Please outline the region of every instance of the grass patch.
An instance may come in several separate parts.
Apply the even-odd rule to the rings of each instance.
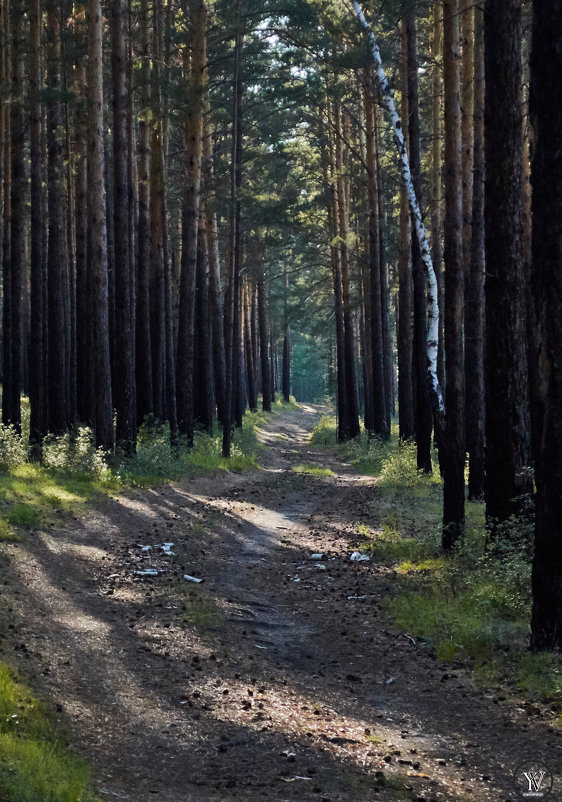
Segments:
[[[334,472],[330,468],[325,468],[308,463],[297,465],[292,467],[292,470],[297,473],[305,474],[317,477],[321,477],[334,476]]]
[[[4,519],[0,519],[0,542],[22,542],[22,537],[18,533],[13,530],[8,521]]]
[[[89,790],[89,773],[84,763],[70,753],[61,741],[50,718],[43,705],[32,696],[29,691],[6,665],[0,663],[0,798],[16,802],[94,802],[94,797]]]
[[[334,448],[338,445],[337,440],[337,427],[335,417],[326,415],[321,417],[319,421],[314,428],[309,439],[310,443],[316,447]]]
[[[8,522],[15,525],[24,526],[30,526],[37,522],[39,515],[37,510],[26,504],[15,504],[10,511],[8,515]]]
[[[500,686],[516,695],[549,701],[562,712],[562,656],[555,654],[532,654],[528,651],[531,605],[531,568],[533,535],[532,500],[523,515],[504,524],[492,542],[486,527],[483,503],[467,502],[465,536],[450,555],[444,556],[441,549],[442,483],[437,469],[429,476],[417,470],[416,447],[413,442],[400,443],[395,424],[389,441],[370,439],[364,434],[350,443],[337,446],[360,472],[378,477],[371,508],[378,526],[359,525],[357,533],[365,539],[360,549],[371,555],[373,560],[392,569],[396,580],[396,594],[387,601],[387,611],[397,628],[433,647],[439,659],[461,661],[474,667],[476,676],[483,684]],[[319,422],[311,438],[312,445],[336,447],[336,421],[328,415]]]
[[[217,629],[223,624],[224,617],[215,600],[209,593],[200,588],[180,588],[179,595],[183,621],[193,626],[199,630]]]

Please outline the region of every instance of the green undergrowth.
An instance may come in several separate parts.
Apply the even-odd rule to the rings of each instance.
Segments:
[[[34,698],[28,689],[5,664],[0,663],[0,799],[16,802],[94,802],[94,797],[89,790],[90,782],[88,770],[84,763],[72,754],[60,739],[60,729],[54,725],[52,717],[38,700]]]
[[[107,454],[93,445],[91,431],[84,426],[58,437],[49,436],[44,440],[41,462],[32,460],[26,444],[29,430],[29,411],[27,401],[22,406],[22,436],[11,427],[0,425],[0,542],[17,542],[33,526],[54,521],[65,512],[77,512],[96,495],[119,492],[131,486],[155,486],[166,482],[217,471],[244,471],[257,467],[261,447],[257,432],[273,416],[297,407],[293,399],[287,404],[277,397],[270,415],[261,411],[245,413],[242,427],[235,430],[230,458],[226,459],[221,455],[222,435],[218,427],[213,433],[196,432],[194,447],[190,449],[181,440],[172,446],[169,426],[153,423],[144,425],[139,432],[137,452],[131,459]]]
[[[365,434],[348,444],[336,445],[336,419],[325,416],[319,423],[310,438],[313,445],[338,449],[360,472],[378,477],[371,505],[373,525],[358,524],[358,533],[362,538],[361,549],[390,571],[395,579],[395,591],[386,604],[388,614],[398,628],[419,642],[433,648],[439,659],[458,662],[473,667],[476,677],[488,687],[494,686],[517,696],[552,702],[553,710],[562,709],[562,658],[555,654],[533,654],[528,651],[531,607],[531,569],[533,530],[531,500],[522,516],[506,523],[492,540],[486,526],[483,503],[467,502],[465,536],[450,555],[444,555],[441,548],[442,485],[437,466],[431,477],[417,470],[415,443],[400,443],[395,425],[389,441],[369,440]]]
[[[316,477],[321,477],[334,476],[334,472],[330,469],[325,467],[318,466],[313,464],[306,463],[304,464],[300,464],[292,467],[292,470],[297,473],[305,474],[310,475]]]

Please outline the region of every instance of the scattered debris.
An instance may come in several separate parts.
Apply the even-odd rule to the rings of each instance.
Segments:
[[[197,578],[187,574],[186,573],[183,577],[185,581],[193,582],[198,584],[203,582],[204,580],[200,578]]]
[[[358,551],[354,551],[351,555],[350,559],[352,560],[350,561],[356,561],[358,562],[367,561],[371,560],[369,556]]]
[[[174,543],[172,542],[168,542],[160,546],[161,550],[166,554],[172,556],[176,554],[172,550]]]
[[[160,573],[164,571],[164,569],[160,569],[151,568],[147,569],[141,570],[136,570],[134,573],[139,576],[156,576]]]
[[[366,594],[361,596],[347,596],[348,600],[362,600],[367,598]]]
[[[416,640],[412,637],[405,633],[403,633],[403,636],[411,641],[413,645],[416,645]]]
[[[313,560],[321,560],[325,557],[324,553],[314,553],[310,555],[310,559]]]
[[[296,777],[289,778],[281,777],[281,778],[284,782],[288,782],[288,783],[300,780],[303,781],[312,781],[312,778],[301,776],[294,776]]]
[[[395,681],[395,677],[391,677],[387,679],[385,683],[387,685],[393,684]]]

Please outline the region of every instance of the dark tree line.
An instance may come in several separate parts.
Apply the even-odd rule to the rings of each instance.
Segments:
[[[232,424],[240,425],[248,394],[252,408],[262,390],[264,410],[271,410],[273,390],[271,336],[263,278],[254,270],[241,282],[242,248],[240,187],[243,173],[243,136],[241,126],[245,93],[243,54],[248,25],[241,8],[210,19],[205,1],[123,0],[114,3],[4,0],[1,11],[2,146],[3,422],[21,429],[21,391],[30,393],[30,437],[39,454],[41,441],[48,432],[60,434],[80,423],[92,426],[98,446],[133,454],[139,425],[151,419],[169,423],[172,437],[183,436],[192,444],[195,426],[211,430],[217,418],[224,427],[224,452],[229,454]],[[223,42],[222,51],[211,56],[226,63],[212,78],[220,86],[233,70],[236,77],[229,89],[222,86],[220,100],[231,107],[224,119],[210,112],[207,39],[210,30]],[[230,138],[232,201],[217,214],[216,152]],[[252,322],[253,336],[241,338],[241,330]]]

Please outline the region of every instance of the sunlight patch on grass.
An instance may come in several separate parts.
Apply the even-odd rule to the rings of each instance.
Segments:
[[[334,472],[330,469],[308,463],[297,465],[292,467],[292,470],[297,473],[305,474],[317,477],[321,477],[334,476]]]
[[[61,742],[49,717],[41,703],[36,700],[5,664],[0,664],[0,798],[16,802],[94,802],[94,798],[89,791],[89,774],[85,764],[70,753]]]

